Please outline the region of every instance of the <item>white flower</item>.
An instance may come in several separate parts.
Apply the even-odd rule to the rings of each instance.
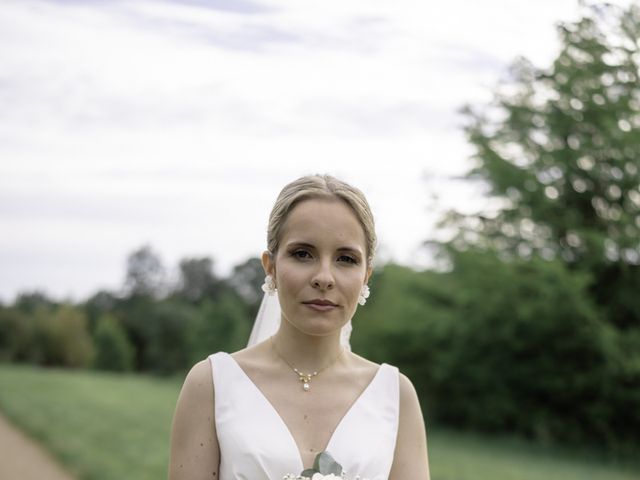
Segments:
[[[297,476],[292,474],[288,474],[283,477],[283,480],[351,480],[351,476],[347,478],[342,476],[337,476],[333,474],[323,475],[320,473],[315,473],[311,478],[307,477]],[[357,475],[353,480],[368,480]]]

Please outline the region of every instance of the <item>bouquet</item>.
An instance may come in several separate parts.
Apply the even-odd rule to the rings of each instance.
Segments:
[[[344,472],[341,465],[333,459],[333,457],[327,452],[325,451],[318,454],[311,469],[307,469],[300,473],[300,475],[288,474],[283,477],[283,480],[349,480],[346,476],[346,472]],[[358,476],[350,480],[365,480],[367,480]]]

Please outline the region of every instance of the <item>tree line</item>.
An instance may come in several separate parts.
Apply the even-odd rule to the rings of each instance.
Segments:
[[[27,292],[18,295],[13,304],[0,309],[0,360],[33,363],[45,366],[93,368],[117,371],[134,371],[165,374],[185,371],[189,366],[216,350],[230,351],[241,348],[245,344],[262,293],[260,287],[264,275],[259,259],[253,258],[235,267],[227,279],[215,275],[211,257],[187,258],[180,261],[178,281],[170,283],[165,280],[165,269],[159,256],[150,246],[144,246],[128,255],[125,282],[120,292],[101,290],[78,304],[56,302],[41,292]]]

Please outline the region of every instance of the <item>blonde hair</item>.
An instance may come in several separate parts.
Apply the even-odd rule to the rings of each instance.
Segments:
[[[270,214],[267,235],[267,249],[274,257],[278,250],[283,226],[291,210],[301,201],[315,198],[338,199],[344,202],[353,211],[364,230],[366,245],[367,265],[371,267],[377,242],[373,215],[364,194],[358,189],[332,176],[326,175],[312,175],[302,177],[286,185],[280,193]]]

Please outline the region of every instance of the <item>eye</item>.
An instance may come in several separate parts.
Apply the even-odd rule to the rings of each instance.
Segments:
[[[354,257],[349,255],[342,255],[337,259],[340,261],[350,263],[356,265],[359,263],[357,258]]]
[[[311,254],[308,251],[304,250],[295,250],[290,254],[294,257],[300,259],[307,259],[311,258]]]

